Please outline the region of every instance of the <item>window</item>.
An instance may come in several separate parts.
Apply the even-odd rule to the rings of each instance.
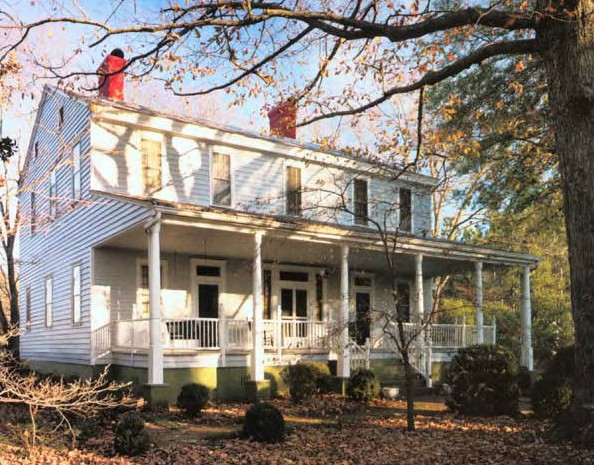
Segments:
[[[76,144],[72,150],[72,198],[75,200],[80,198],[81,185],[80,164],[80,144]]]
[[[288,215],[301,216],[302,212],[302,198],[301,194],[302,190],[301,175],[301,169],[299,168],[289,166],[286,170],[286,211]]]
[[[25,325],[27,329],[30,329],[31,323],[31,291],[30,287],[26,287],[25,302]]]
[[[137,307],[134,313],[134,318],[148,318],[150,314],[149,282],[149,266],[146,260],[140,260],[138,263],[137,286]],[[161,260],[160,273],[160,281],[162,290],[165,286],[166,288],[168,270],[166,261]]]
[[[271,301],[272,287],[272,270],[264,270],[263,273],[263,319],[272,319],[272,305]]]
[[[318,272],[315,276],[315,291],[316,296],[315,315],[315,319],[319,321],[323,321],[323,302],[324,296],[323,287],[323,275]]]
[[[45,281],[45,327],[51,327],[53,323],[53,277],[47,277]]]
[[[212,202],[214,205],[225,206],[231,206],[232,201],[231,192],[231,180],[230,157],[229,155],[217,153],[212,153]]]
[[[308,282],[309,275],[307,272],[287,271],[280,271],[279,276],[280,280],[283,281],[306,282]]]
[[[412,228],[412,193],[410,189],[404,188],[399,188],[399,230],[406,232],[411,232]]]
[[[368,184],[366,180],[356,179],[354,182],[354,220],[355,224],[360,225],[368,225]]]
[[[397,283],[396,294],[396,299],[397,315],[400,320],[404,322],[410,321],[410,288],[409,283],[401,282]]]
[[[80,265],[76,265],[72,267],[72,321],[73,325],[77,325],[81,323],[81,269]]]
[[[146,194],[151,194],[161,189],[162,145],[160,141],[152,139],[142,138],[141,141],[142,163],[142,171],[144,190]]]
[[[372,287],[373,282],[372,281],[371,277],[358,276],[354,276],[354,285],[358,287]]]
[[[221,271],[220,267],[216,266],[201,265],[197,265],[196,268],[196,273],[198,276],[215,277],[220,277],[221,275]]]
[[[36,141],[34,145],[34,157],[35,159],[38,158],[39,154],[39,142]]]
[[[30,231],[31,235],[35,234],[36,230],[37,222],[36,201],[36,195],[33,191],[31,194],[30,205]]]
[[[64,127],[65,118],[64,113],[64,108],[62,107],[60,107],[58,113],[58,127],[60,131],[62,131]]]
[[[49,188],[49,216],[53,219],[57,217],[57,187],[56,174],[55,170],[50,171]]]

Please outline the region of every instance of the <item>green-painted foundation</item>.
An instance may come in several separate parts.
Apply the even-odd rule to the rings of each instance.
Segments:
[[[246,383],[246,400],[251,403],[256,403],[262,400],[266,400],[271,398],[271,384],[270,380],[266,379],[262,381],[254,381],[248,380]]]

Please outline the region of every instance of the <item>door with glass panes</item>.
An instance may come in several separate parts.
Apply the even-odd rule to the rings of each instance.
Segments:
[[[307,328],[305,323],[298,322],[308,320],[308,299],[309,273],[297,271],[280,271],[279,275],[280,285],[280,303],[282,316],[283,320],[290,320],[294,322],[293,324],[284,324],[283,337],[306,337],[307,333]]]
[[[202,263],[198,262],[193,268],[194,276],[195,313],[198,317],[194,329],[195,335],[199,340],[199,347],[214,347],[218,346],[218,329],[217,325],[219,316],[220,298],[222,290],[223,270],[221,265],[216,263]]]

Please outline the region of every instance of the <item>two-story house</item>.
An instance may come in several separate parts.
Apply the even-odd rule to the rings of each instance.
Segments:
[[[44,90],[28,150],[20,204],[23,218],[20,231],[21,356],[40,370],[86,374],[109,363],[114,376],[148,385],[153,395],[175,399],[182,383],[200,382],[214,389],[219,399],[244,397],[245,385],[266,389],[266,379],[278,384],[281,367],[302,359],[329,362],[339,377],[348,378],[351,366],[364,361],[386,377],[397,356],[374,315],[398,308],[409,315],[411,332],[432,308],[432,278],[469,269],[476,271],[476,326],[433,324],[428,332],[429,342],[419,344],[418,370],[430,383],[433,363],[445,361],[452,350],[470,343],[495,341],[495,325],[484,325],[482,314],[482,267],[513,266],[522,267],[522,364],[532,369],[529,272],[538,262],[533,256],[431,238],[431,193],[437,179],[407,171],[394,175],[396,169],[296,141],[285,121],[294,117],[294,107],[282,106],[270,115],[274,136],[264,136],[210,122],[145,108],[119,100],[111,85],[107,97],[78,95],[48,86]],[[382,225],[394,242],[398,276],[394,283],[377,225]]]

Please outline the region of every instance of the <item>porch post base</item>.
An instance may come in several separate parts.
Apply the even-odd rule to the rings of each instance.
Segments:
[[[246,397],[247,401],[252,403],[256,403],[262,400],[266,400],[271,398],[271,383],[269,379],[258,381],[254,381],[250,380],[246,381]]]
[[[144,392],[144,397],[147,402],[148,408],[153,411],[164,410],[168,410],[170,402],[169,401],[169,384],[144,384],[143,388]]]

